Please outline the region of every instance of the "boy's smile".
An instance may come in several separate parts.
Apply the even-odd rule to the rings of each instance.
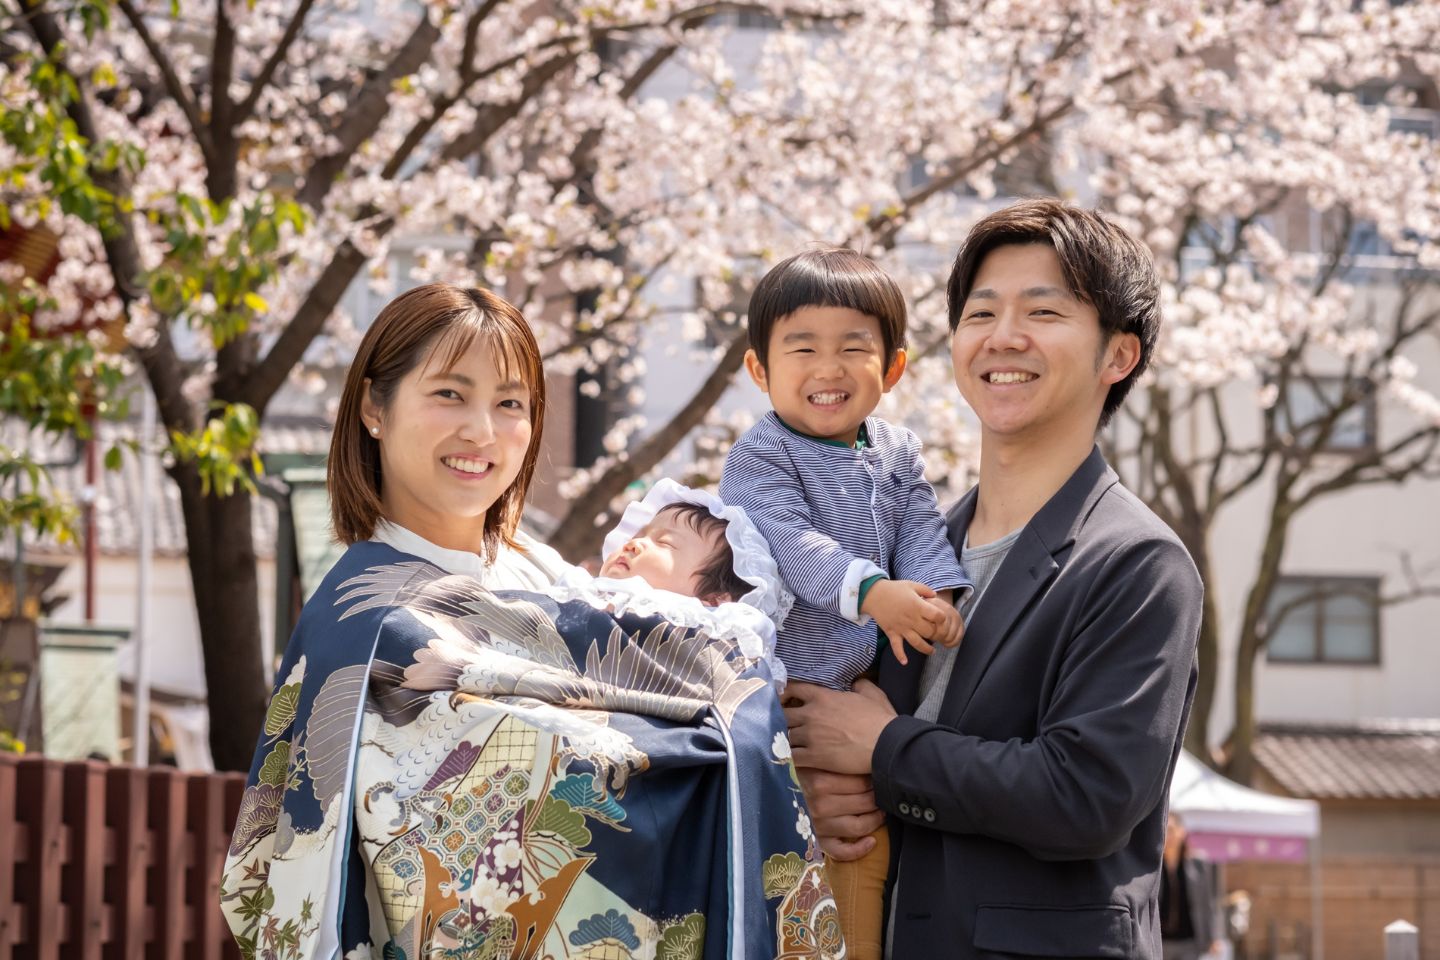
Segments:
[[[746,366],[754,382],[769,396],[775,412],[790,428],[813,437],[853,444],[866,417],[873,412],[881,397],[897,383],[905,367],[903,350],[898,353],[887,372],[883,336],[879,319],[846,307],[804,307],[778,320],[770,333],[768,364],[762,365],[753,350],[746,354]]]

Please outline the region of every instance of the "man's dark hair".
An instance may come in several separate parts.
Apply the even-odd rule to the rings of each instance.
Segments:
[[[748,312],[748,341],[763,366],[768,367],[768,347],[774,325],[781,319],[805,307],[830,307],[847,308],[877,319],[880,325],[887,369],[906,342],[906,302],[896,282],[872,260],[851,249],[835,247],[807,251],[788,258],[775,266],[762,277],[751,296]]]
[[[1093,210],[1083,209],[1052,198],[1025,199],[987,216],[974,225],[959,250],[950,275],[948,287],[948,315],[950,331],[954,333],[978,272],[986,256],[997,248],[1010,245],[1045,244],[1054,249],[1071,295],[1097,309],[1104,342],[1117,333],[1134,333],[1140,342],[1140,358],[1129,376],[1111,386],[1097,426],[1104,428],[1150,362],[1161,324],[1158,283],[1150,251],[1134,237]]]
[[[656,513],[672,512],[691,529],[704,538],[715,538],[717,545],[697,572],[696,596],[704,600],[737,602],[752,589],[752,585],[738,576],[734,569],[734,554],[725,533],[729,525],[727,521],[712,514],[705,506],[687,502],[678,502],[666,506]]]

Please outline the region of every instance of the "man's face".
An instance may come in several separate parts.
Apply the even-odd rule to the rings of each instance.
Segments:
[[[886,368],[883,336],[879,319],[848,308],[810,306],[779,319],[771,330],[767,364],[762,366],[753,351],[747,354],[746,365],[754,381],[769,397],[776,414],[793,429],[815,437],[854,444],[860,426],[904,371],[903,353]]]
[[[719,532],[707,537],[690,525],[675,510],[660,510],[651,522],[606,559],[600,570],[601,576],[617,579],[640,577],[652,587],[688,596],[695,596],[699,573],[719,545]]]
[[[1041,441],[1073,437],[1077,431],[1093,437],[1109,387],[1128,375],[1138,357],[1138,339],[1133,333],[1103,337],[1096,308],[1070,294],[1054,249],[1044,244],[998,246],[982,260],[952,339],[952,356],[956,385],[979,419],[984,433],[995,437]]]

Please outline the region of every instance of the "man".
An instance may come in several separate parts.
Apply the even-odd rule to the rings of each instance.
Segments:
[[[1161,921],[1162,946],[1165,960],[1195,960],[1205,955],[1220,956],[1223,951],[1220,916],[1217,907],[1217,879],[1215,864],[1190,856],[1187,841],[1187,831],[1178,817],[1171,812],[1168,819],[1162,858],[1161,883],[1158,902]]]
[[[1168,787],[1196,681],[1195,644],[1201,613],[1201,584],[1190,557],[1169,529],[1120,484],[1093,442],[1149,361],[1159,329],[1158,287],[1149,253],[1136,240],[1098,215],[1053,200],[1023,201],[980,220],[958,253],[948,288],[955,382],[981,422],[980,481],[946,517],[950,540],[976,584],[962,646],[901,664],[882,654],[878,687],[861,682],[851,694],[792,684],[787,714],[796,763],[805,770],[816,826],[831,856],[861,856],[882,810],[892,827],[887,954],[896,960],[948,957],[1131,957],[1160,960],[1161,950],[1157,899]]]

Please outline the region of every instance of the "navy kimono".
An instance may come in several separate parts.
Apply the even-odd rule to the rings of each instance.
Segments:
[[[790,758],[785,724],[764,662],[743,655],[734,640],[650,616],[612,613],[594,603],[514,590],[493,591],[379,542],[352,545],[306,606],[278,676],[229,853],[221,894],[222,907],[245,955],[258,957],[657,957],[840,957],[844,951],[818,848]]]

